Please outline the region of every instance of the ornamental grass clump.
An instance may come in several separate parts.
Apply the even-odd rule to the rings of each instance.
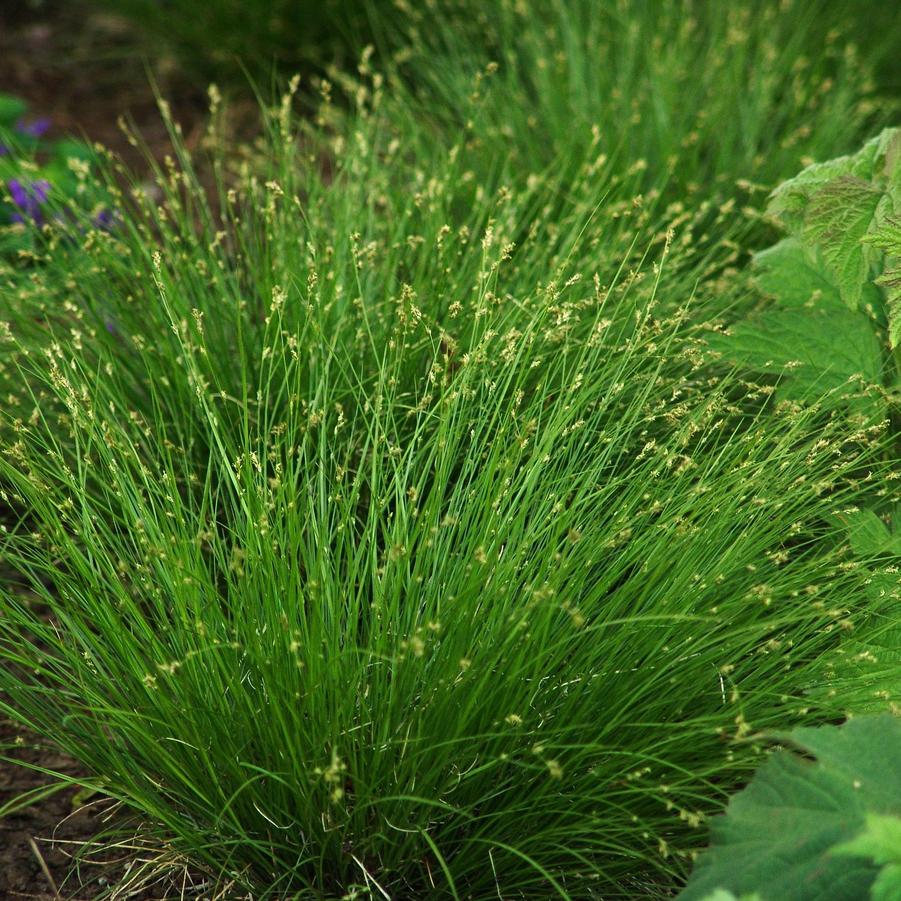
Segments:
[[[901,36],[901,23],[894,21],[884,35],[870,34],[861,53],[850,36],[864,17],[854,2],[827,0],[742,0],[736,3],[696,0],[662,3],[649,0],[519,0],[438,0],[437,4],[403,4],[407,14],[402,50],[395,52],[401,82],[420,103],[422,117],[454,127],[468,125],[482,146],[500,148],[524,172],[563,168],[603,154],[608,165],[621,172],[640,159],[645,165],[643,189],[665,189],[681,199],[693,194],[746,197],[749,186],[771,186],[812,159],[824,159],[852,149],[870,131],[890,120],[899,94],[879,93],[872,73],[883,58],[893,58]],[[395,46],[396,22],[374,16],[381,49]],[[480,98],[479,111],[472,115],[471,97]]]
[[[670,188],[673,197],[695,194],[745,199],[758,183],[769,186],[815,159],[825,159],[847,151],[891,119],[899,101],[898,85],[878,81],[873,73],[896,64],[901,20],[857,0],[737,0],[731,3],[702,0],[435,0],[425,3],[390,0],[207,0],[201,5],[150,0],[92,0],[132,23],[135,35],[176,58],[185,70],[245,92],[249,72],[262,90],[299,70],[340,80],[365,48],[380,70],[393,72],[393,91],[417,106],[418,119],[442,126],[451,143],[458,127],[470,127],[471,138],[494,150],[484,155],[493,165],[500,150],[520,173],[567,169],[603,155],[608,166],[619,173],[644,160],[643,190]],[[886,20],[872,29],[874,15]],[[474,112],[472,98],[482,100]]]
[[[886,633],[898,607],[891,594],[867,599],[868,570],[855,560],[836,519],[887,478],[881,424],[856,424],[833,408],[774,403],[771,392],[722,367],[705,348],[689,222],[657,235],[646,221],[623,247],[622,209],[640,209],[613,191],[563,191],[551,178],[505,190],[479,182],[466,144],[422,154],[372,102],[342,130],[292,124],[288,103],[272,115],[262,150],[233,165],[213,155],[218,188],[206,194],[182,146],[161,175],[161,201],[135,190],[116,226],[74,242],[47,229],[43,260],[11,292],[3,338],[2,489],[13,517],[3,532],[3,565],[13,573],[0,600],[0,710],[69,752],[93,774],[93,786],[140,814],[154,838],[238,893],[256,898],[563,898],[668,897],[705,839],[704,823],[758,761],[748,735],[881,707],[897,695],[891,666],[861,648]],[[616,265],[633,247],[651,248],[641,268]]]

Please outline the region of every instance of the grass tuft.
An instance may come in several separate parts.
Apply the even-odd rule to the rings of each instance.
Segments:
[[[757,763],[754,732],[828,720],[886,704],[891,667],[856,655],[896,614],[893,598],[866,598],[867,569],[855,560],[836,522],[887,474],[881,427],[849,421],[834,410],[773,403],[772,392],[721,366],[701,340],[711,305],[736,301],[698,277],[725,264],[717,242],[694,241],[696,214],[646,215],[623,184],[551,174],[508,187],[476,174],[483,150],[466,142],[426,152],[382,106],[376,83],[354,114],[297,125],[287,102],[269,116],[263,150],[235,163],[217,152],[199,171],[179,140],[155,187],[118,195],[127,213],[114,230],[48,228],[41,266],[18,273],[3,337],[2,496],[18,514],[3,536],[3,563],[18,575],[2,589],[0,711],[53,740],[95,773],[97,787],[142,814],[168,845],[254,897],[559,898],[667,897],[704,839],[703,824]],[[209,192],[196,171],[215,174]]]

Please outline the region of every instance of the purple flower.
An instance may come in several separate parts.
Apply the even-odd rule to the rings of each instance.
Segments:
[[[98,213],[96,214],[92,220],[92,224],[96,229],[107,231],[111,229],[115,223],[115,215],[113,211],[108,209],[103,209]]]
[[[10,148],[6,145],[0,142],[0,157],[8,155],[10,152]]]
[[[44,219],[41,210],[41,205],[47,201],[51,187],[50,182],[43,179],[31,182],[26,185],[17,179],[10,179],[7,184],[11,199],[21,212],[15,214],[11,217],[14,222],[23,222],[25,216],[32,218],[37,225],[43,224]]]
[[[25,188],[18,179],[10,179],[8,182],[8,188],[13,201],[19,207],[25,206],[28,202],[28,194]]]
[[[37,138],[43,137],[49,130],[52,123],[50,118],[46,117],[42,117],[32,120],[28,120],[20,119],[16,125],[16,129],[19,133],[28,137]]]

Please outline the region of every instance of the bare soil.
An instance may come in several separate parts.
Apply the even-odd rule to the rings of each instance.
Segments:
[[[0,900],[29,899],[36,901],[98,901],[116,887],[124,885],[135,863],[135,853],[102,849],[87,845],[120,823],[128,836],[127,822],[109,799],[94,797],[80,800],[78,785],[64,788],[30,805],[0,817]],[[12,757],[28,766],[18,766],[0,761],[0,808],[29,791],[60,784],[55,778],[31,767],[54,771],[77,779],[81,772],[76,764],[58,751],[24,732],[10,722],[0,720],[0,748],[4,756]],[[155,901],[183,896],[173,879],[166,877],[150,888],[127,894],[136,901]],[[203,892],[193,891],[183,897],[204,898]],[[195,885],[203,883],[195,877],[192,881]]]

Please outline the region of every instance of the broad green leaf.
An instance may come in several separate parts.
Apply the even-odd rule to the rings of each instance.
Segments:
[[[891,598],[895,604],[901,597],[901,576],[893,565],[885,569],[878,569],[873,572],[867,587],[868,595],[875,605],[887,598]],[[901,625],[891,625],[880,634],[873,647],[879,648],[878,658],[885,659],[886,651],[901,667]],[[896,536],[891,553],[898,553]]]
[[[756,285],[762,292],[771,296],[785,306],[802,307],[819,304],[841,304],[841,296],[835,279],[828,270],[822,255],[817,249],[805,245],[797,237],[789,237],[758,253],[753,257],[754,280]],[[868,282],[863,285],[860,307],[873,317],[880,326],[885,327],[887,323],[885,306],[882,294],[875,285]]]
[[[837,178],[861,172],[861,167],[854,164],[855,157],[845,156],[822,163],[809,166],[795,177],[784,182],[775,189],[770,196],[767,213],[781,220],[789,228],[800,226],[803,222],[803,216],[811,197],[824,185]]]
[[[883,252],[887,258],[884,272],[875,282],[885,289],[889,323],[889,338],[891,347],[895,348],[901,341],[901,220],[889,218],[863,240]]]
[[[883,868],[876,880],[871,890],[871,901],[897,901],[901,896],[901,864],[893,864]]]
[[[840,293],[834,280],[826,270],[822,260],[814,251],[806,247],[795,237],[784,239],[773,246],[756,254],[753,260],[755,283],[761,291],[774,297],[785,305],[799,307],[823,301],[834,304],[840,301]]]
[[[872,509],[861,509],[848,513],[843,513],[841,517],[848,527],[849,539],[852,548],[857,555],[864,557],[873,557],[882,554],[901,555],[901,525],[897,508],[892,515],[891,529]]]
[[[871,510],[859,510],[852,514],[847,514],[850,544],[855,553],[861,556],[875,556],[885,552],[893,543],[893,537],[889,530],[880,518]]]
[[[881,383],[882,350],[875,325],[866,314],[849,309],[834,300],[809,308],[789,307],[766,310],[754,318],[741,321],[731,327],[728,335],[717,335],[710,338],[710,345],[732,361],[759,372],[781,376],[780,391],[783,398],[806,401],[816,400],[831,391],[835,402],[850,400],[859,411],[874,415],[881,412],[881,402],[876,398],[862,397],[858,376],[867,384]]]
[[[842,513],[840,518],[848,529],[849,542],[855,555],[867,559],[872,568],[866,583],[866,590],[873,612],[885,610],[887,602],[895,606],[901,597],[901,576],[895,563],[901,552],[901,526],[898,509],[893,513],[891,530],[873,510],[866,509]],[[901,624],[895,619],[884,619],[881,626],[869,631],[865,641],[858,641],[855,636],[850,636],[846,652],[860,664],[860,679],[870,679],[868,671],[874,663],[897,665],[901,672]],[[881,561],[873,560],[882,557]]]
[[[870,142],[875,144],[874,164],[871,178],[885,186],[890,194],[901,185],[901,128],[891,128],[885,130]]]
[[[889,333],[890,345],[894,350],[901,342],[901,263],[886,270],[877,280],[877,284],[886,289],[889,321]]]
[[[896,816],[869,814],[866,818],[865,830],[854,839],[834,849],[833,854],[861,857],[869,859],[882,868],[871,889],[871,898],[875,901],[897,901],[901,896],[901,820]]]
[[[888,178],[901,173],[901,129],[887,130],[866,144],[859,153],[811,166],[773,192],[769,211],[781,216],[795,233],[754,258],[756,285],[777,302],[776,306],[732,327],[728,341],[715,336],[710,344],[734,361],[758,371],[780,375],[779,393],[784,399],[811,400],[829,392],[835,400],[849,401],[858,412],[872,417],[884,415],[884,403],[876,395],[862,396],[861,385],[883,384],[885,330],[893,347],[901,337],[901,274],[891,270],[880,279],[885,295],[873,281],[886,237],[881,237],[895,205],[887,190]]]
[[[888,181],[889,193],[896,202],[896,212],[901,212],[897,207],[901,205],[901,128],[895,128],[884,131],[881,137],[883,141],[881,148],[883,168],[886,177]]]
[[[853,176],[842,176],[823,185],[810,199],[802,233],[806,243],[819,246],[829,270],[835,279],[843,300],[850,309],[858,309],[863,287],[868,278],[870,264],[874,255],[871,247],[861,242],[872,226],[876,210],[883,193],[868,182]]]
[[[740,898],[727,890],[722,889],[718,889],[706,896],[702,901],[761,901],[760,897],[757,893],[742,895]]]
[[[901,129],[887,129],[868,142],[856,154],[839,157],[822,163],[813,164],[807,167],[795,177],[784,182],[771,194],[767,210],[769,214],[781,219],[787,226],[800,226],[807,206],[812,196],[828,183],[836,179],[849,176],[869,182],[880,175],[892,177],[896,174],[898,157],[901,152]]]
[[[890,816],[875,814],[867,814],[864,831],[854,839],[836,848],[833,853],[869,858],[879,865],[894,863],[901,863],[901,819],[897,816]]]
[[[18,97],[0,92],[0,125],[4,125],[11,126],[23,116],[27,110],[27,104]]]
[[[901,220],[890,218],[883,223],[871,234],[867,236],[866,242],[876,247],[888,255],[901,256]]]
[[[836,849],[858,836],[865,829],[868,815],[894,816],[901,812],[901,721],[890,715],[855,718],[840,727],[801,728],[782,739],[792,750],[778,751],[763,765],[747,788],[732,798],[724,815],[711,822],[711,848],[701,855],[680,901],[700,901],[719,888],[737,894],[757,891],[763,901],[860,901],[869,897],[880,870],[870,859],[836,853]]]

